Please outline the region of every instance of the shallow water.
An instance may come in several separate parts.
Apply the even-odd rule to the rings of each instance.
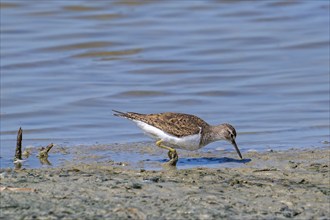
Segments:
[[[242,151],[322,146],[329,141],[329,1],[257,1],[253,2],[216,0],[210,1],[89,1],[85,0],[67,1],[8,1],[1,1],[1,134],[1,166],[12,166],[17,129],[21,126],[24,130],[23,146],[44,146],[51,142],[65,146],[85,145],[99,143],[132,143],[150,140],[130,122],[112,116],[111,109],[146,113],[172,111],[196,114],[211,124],[228,122],[234,125],[238,132],[237,142]],[[233,150],[225,141],[209,145],[206,150],[221,148]]]

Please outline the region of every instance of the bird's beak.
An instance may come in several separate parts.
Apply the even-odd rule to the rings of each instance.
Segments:
[[[235,149],[237,152],[240,158],[240,159],[244,159],[243,158],[237,145],[234,139],[232,142],[232,144],[235,148]]]

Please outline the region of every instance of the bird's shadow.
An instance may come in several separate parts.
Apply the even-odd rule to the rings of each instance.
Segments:
[[[179,158],[178,163],[178,165],[189,165],[193,166],[200,165],[211,165],[215,164],[234,163],[238,163],[243,164],[247,163],[251,161],[251,159],[237,159],[225,157],[219,157],[221,158],[213,157],[202,157],[198,158]],[[168,159],[163,159],[159,160],[156,160],[163,163],[168,161]]]

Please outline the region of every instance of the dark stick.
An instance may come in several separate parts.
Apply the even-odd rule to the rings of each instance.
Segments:
[[[18,160],[22,160],[22,132],[23,132],[21,128],[21,126],[18,131],[17,138],[17,143],[16,145],[15,158],[13,159]]]
[[[50,150],[54,145],[52,142],[51,144],[49,144],[46,148],[46,150],[47,154],[48,154]]]

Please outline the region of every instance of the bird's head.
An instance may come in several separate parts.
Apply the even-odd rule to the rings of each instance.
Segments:
[[[243,158],[237,145],[235,140],[237,135],[235,128],[231,125],[226,123],[221,125],[222,126],[221,133],[218,135],[222,136],[223,139],[231,143],[234,147],[240,158],[243,159]]]

